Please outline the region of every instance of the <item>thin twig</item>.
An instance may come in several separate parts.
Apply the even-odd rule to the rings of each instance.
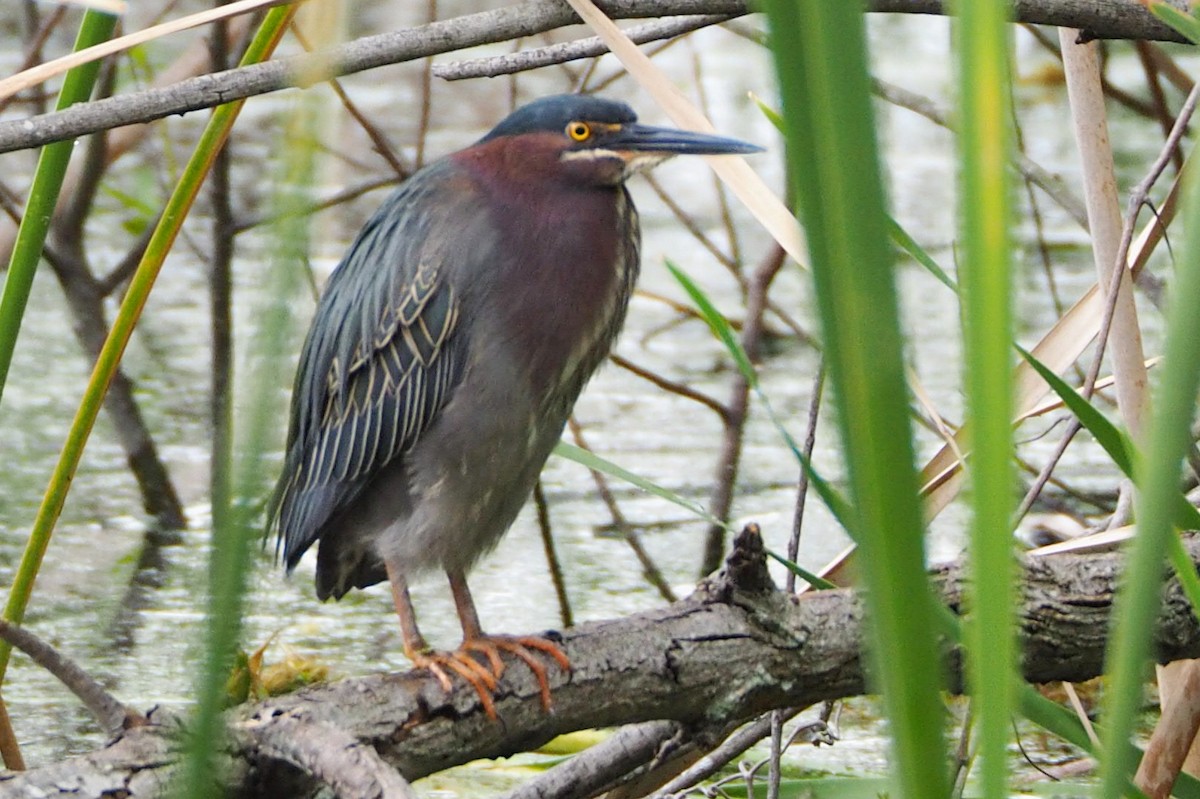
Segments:
[[[658,591],[667,602],[676,602],[676,595],[658,567],[642,544],[638,533],[628,522],[616,501],[605,475],[591,468],[591,472],[599,495],[609,511],[614,525],[633,551],[643,570],[643,575]],[[591,451],[583,434],[582,428],[572,414],[568,421],[568,427],[578,447]]]
[[[413,172],[403,161],[382,130],[370,120],[358,107],[345,91],[338,79],[331,79],[328,83],[347,112],[355,120],[370,139],[376,150],[388,163],[399,179],[404,180]],[[308,52],[313,52],[314,48],[294,20],[290,26],[291,32],[301,46]]]
[[[147,248],[160,218],[160,214],[149,220],[147,225],[138,238],[121,259],[112,269],[109,273],[97,279],[97,286],[101,296],[106,297],[112,293],[133,275]]]
[[[1086,492],[1051,474],[1046,485],[1055,488],[1063,494],[1061,501],[1052,496],[1039,496],[1038,500],[1043,508],[1052,511],[1056,510],[1074,516],[1080,505],[1089,505],[1101,513],[1111,513],[1115,489],[1107,494],[1103,492]],[[1035,467],[1029,462],[1018,455],[1015,459],[1019,469],[1035,478],[1040,474],[1041,470]]]
[[[1086,206],[1066,188],[1061,179],[1046,170],[1019,152],[1014,164],[1022,175],[1041,189],[1086,230],[1088,226]],[[911,91],[879,79],[873,79],[873,91],[888,102],[911,111],[952,132],[957,132],[948,112],[929,99]]]
[[[1127,262],[1132,243],[1137,218],[1143,207],[1149,206],[1149,193],[1170,163],[1173,156],[1187,130],[1200,98],[1200,86],[1194,86],[1187,96],[1181,107],[1173,125],[1157,158],[1144,179],[1136,185],[1130,195],[1127,207],[1120,245],[1117,257],[1117,263],[1122,266]]]
[[[815,448],[815,441],[818,424],[825,377],[824,357],[822,357],[813,380],[803,450],[804,457],[810,462]],[[807,470],[800,468],[799,473],[795,510],[794,510],[792,530],[787,549],[787,556],[793,563],[797,562],[803,521],[809,485],[809,475]],[[795,593],[797,575],[788,569],[785,585],[787,593]]]
[[[245,218],[236,225],[235,232],[240,233],[255,227],[277,223],[287,218],[298,216],[306,217],[321,211],[347,202],[378,189],[395,185],[399,182],[395,176],[390,175],[382,178],[372,178],[362,183],[337,192],[324,199],[293,209],[288,209],[282,212],[261,215]]]
[[[656,792],[655,797],[665,797],[691,788],[721,770],[751,747],[771,733],[770,714],[765,714],[754,721],[740,728],[727,737],[719,746],[676,777],[665,784]],[[799,709],[783,711],[789,719],[799,713]]]
[[[1056,317],[1062,317],[1066,309],[1059,292],[1057,282],[1054,275],[1053,262],[1045,234],[1045,226],[1043,216],[1034,183],[1027,174],[1022,173],[1022,183],[1028,203],[1031,221],[1034,228],[1034,239],[1037,245],[1040,265],[1055,312]],[[1018,104],[1015,97],[1015,87],[1010,87],[1009,110],[1018,154],[1022,157],[1028,157],[1023,125],[1020,116],[1017,112]]]
[[[426,148],[432,116],[432,77],[434,66],[432,57],[424,60],[421,73],[421,102],[418,127],[415,162],[419,168],[424,165],[426,156]],[[438,0],[427,0],[426,11],[426,19],[430,24],[438,19]]]
[[[781,723],[786,723],[806,708],[792,708],[776,711],[762,716],[732,733],[714,750],[700,759],[677,777],[664,785],[653,795],[653,799],[665,799],[678,796],[715,774],[769,734],[771,730],[771,716],[778,713]],[[836,737],[831,732],[824,718],[796,726],[786,740],[781,740],[781,749],[785,750],[799,740],[809,743],[832,744]],[[765,758],[737,776],[752,777],[766,763]]]
[[[770,735],[771,739],[769,761],[767,799],[779,799],[779,794],[781,782],[781,763],[783,751],[783,729],[784,719],[782,711],[773,711],[769,714],[770,722]]]
[[[1151,51],[1152,45],[1145,42],[1135,42],[1135,48],[1144,72],[1148,89],[1154,109],[1154,116],[1161,128],[1164,136],[1169,136],[1173,124],[1173,120],[1162,85],[1160,72]],[[1177,146],[1171,155],[1177,171],[1182,169],[1184,153]]]
[[[540,478],[535,484],[533,494],[539,530],[548,567],[558,603],[562,628],[569,628],[573,626],[573,615],[560,561],[556,551],[546,498]]]
[[[471,59],[435,65],[432,71],[434,76],[449,81],[485,77],[495,77],[588,58],[596,58],[610,51],[598,36],[581,39],[500,56]],[[627,35],[637,44],[674,38],[698,29],[727,21],[733,17],[729,15],[703,15],[663,19],[626,28]]]
[[[643,176],[657,196],[667,207],[693,238],[712,255],[715,260],[731,272],[737,280],[741,289],[745,291],[745,278],[740,275],[737,264],[730,255],[722,251],[693,218],[676,202],[671,194],[663,188],[660,182],[650,173]]]
[[[972,747],[971,732],[973,724],[972,717],[972,703],[968,699],[966,706],[954,758],[954,776],[952,794],[953,799],[961,799],[964,793],[972,759]]]
[[[781,323],[790,330],[792,334],[798,342],[818,350],[822,349],[820,343],[787,311],[776,302],[768,298],[767,309],[778,318]]]
[[[613,353],[608,357],[612,363],[666,391],[695,401],[711,409],[724,422],[728,421],[728,409],[714,398],[702,392],[684,384],[667,378],[638,365],[619,354]]]
[[[740,462],[745,425],[748,417],[750,386],[745,376],[738,372],[734,378],[726,405],[728,416],[709,503],[710,512],[719,519],[726,520],[731,510]],[[773,247],[764,260],[754,271],[748,283],[746,303],[746,317],[740,340],[743,349],[752,362],[758,361],[763,336],[766,301],[770,287],[786,259],[783,249],[777,244]],[[700,577],[705,576],[718,568],[724,556],[725,529],[711,523],[706,534],[705,546],[700,567]]]
[[[1150,54],[1157,70],[1178,90],[1185,95],[1191,91],[1195,82],[1191,76],[1159,45],[1154,45],[1151,49]]]
[[[1200,83],[1187,97],[1159,155],[1147,174],[1131,193],[1126,212],[1116,260],[1118,268],[1114,269],[1105,295],[1107,299],[1097,338],[1097,346],[1080,394],[1087,400],[1092,396],[1102,363],[1108,332],[1111,327],[1118,290],[1128,259],[1138,215],[1142,207],[1147,204],[1149,192],[1170,163],[1175,148],[1184,134],[1200,99]],[[1070,442],[1083,426],[1073,419],[1050,460],[1046,464],[1018,508],[1016,519],[1022,518],[1040,494]]]
[[[126,728],[147,724],[145,716],[123,704],[107,691],[103,685],[74,662],[60,653],[42,639],[24,628],[0,619],[0,638],[23,652],[38,665],[47,670],[75,695],[86,706],[108,735],[114,735]]]
[[[25,57],[18,71],[23,71],[31,68],[41,62],[42,49],[51,34],[66,14],[66,4],[59,4],[39,27],[26,48]],[[45,96],[45,87],[40,84],[35,87],[36,91],[35,102],[39,104],[44,102]],[[4,111],[18,96],[12,95],[7,97],[0,98],[0,111]],[[30,3],[29,8],[36,9],[36,4]]]
[[[211,437],[209,484],[214,529],[221,522],[224,508],[228,508],[233,500],[233,366],[234,350],[233,327],[233,263],[235,250],[234,221],[231,189],[234,137],[230,137],[216,154],[209,177],[209,196],[212,219],[210,234],[211,253],[208,273],[211,364],[209,408]],[[225,26],[223,22],[210,39],[212,62],[216,68],[225,68],[231,58]]]
[[[636,289],[636,296],[652,300],[663,304],[672,309],[680,318],[667,323],[663,328],[670,329],[688,320],[704,320],[696,308],[681,301],[656,292],[644,289]],[[740,332],[744,327],[743,322],[735,318],[731,318],[727,320],[733,329]],[[653,333],[645,336],[641,341],[644,343],[653,337]]]
[[[575,79],[571,84],[573,93],[592,93],[594,90],[589,87],[589,83],[595,76],[601,63],[601,59],[597,57],[586,61],[584,67],[578,74]],[[567,64],[563,64],[562,69],[569,71],[571,67]]]
[[[608,76],[599,78],[595,84],[590,87],[589,91],[596,93],[605,91],[617,82],[628,79],[630,75],[627,69],[619,65],[612,68]],[[676,38],[655,43],[646,49],[647,57],[653,59],[669,48],[675,45],[680,40]],[[600,58],[593,61],[598,69],[603,62]]]

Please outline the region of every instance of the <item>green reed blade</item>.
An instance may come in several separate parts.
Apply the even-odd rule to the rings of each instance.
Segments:
[[[767,0],[770,34],[782,94],[790,169],[808,239],[827,360],[851,488],[851,527],[859,544],[865,582],[874,687],[882,692],[892,735],[894,795],[924,799],[949,795],[939,652],[935,637],[934,600],[925,573],[923,524],[913,452],[894,271],[868,75],[862,6],[842,0]]]

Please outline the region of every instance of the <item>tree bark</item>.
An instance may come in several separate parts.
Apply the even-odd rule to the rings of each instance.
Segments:
[[[534,678],[520,663],[509,664],[495,696],[500,722],[488,720],[473,690],[462,684],[447,696],[426,672],[381,674],[322,685],[229,712],[229,740],[223,752],[236,796],[312,796],[323,784],[376,785],[362,796],[396,796],[404,783],[380,766],[386,762],[408,781],[475,759],[501,757],[530,749],[571,730],[662,720],[697,726],[732,723],[775,708],[799,707],[869,691],[862,652],[863,607],[852,590],[813,592],[793,598],[775,589],[767,575],[760,538],[743,533],[725,570],[706,581],[686,600],[623,619],[586,624],[556,635],[574,665],[569,675],[552,669],[553,713],[542,711]],[[1101,674],[1109,617],[1122,559],[1115,553],[1026,559],[1021,631],[1024,676],[1029,682],[1084,681]],[[178,724],[157,718],[158,723],[132,729],[107,746],[89,754],[21,773],[0,773],[0,796],[161,797],[176,765]],[[1164,576],[1163,600],[1153,645],[1159,663],[1200,656],[1200,628],[1175,580]],[[935,576],[943,600],[957,612],[964,587],[961,564],[940,568]],[[1200,562],[1200,537],[1186,542],[1194,562]]]

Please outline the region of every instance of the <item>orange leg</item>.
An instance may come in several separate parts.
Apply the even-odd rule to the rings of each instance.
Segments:
[[[493,719],[497,718],[492,696],[497,686],[496,677],[489,670],[462,651],[451,653],[432,650],[419,631],[406,580],[398,565],[389,560],[384,561],[402,634],[404,652],[416,668],[425,668],[429,670],[448,694],[453,689],[446,668],[459,675],[475,689],[488,716]]]
[[[485,634],[482,630],[474,603],[462,572],[448,571],[447,575],[465,637],[459,651],[464,654],[472,651],[482,653],[488,660],[492,673],[497,681],[502,675],[505,667],[500,656],[500,652],[508,652],[524,662],[533,673],[540,687],[542,705],[548,711],[551,706],[551,695],[546,666],[529,650],[536,650],[552,657],[563,671],[570,671],[570,661],[560,647],[545,638],[530,636],[497,636]]]

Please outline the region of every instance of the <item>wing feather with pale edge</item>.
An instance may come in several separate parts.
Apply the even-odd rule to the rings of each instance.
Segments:
[[[430,207],[430,180],[404,186],[391,196],[366,225],[335,272],[320,303],[302,353],[297,374],[284,470],[273,500],[271,516],[289,569],[322,534],[325,524],[357,497],[380,468],[402,454],[419,439],[459,381],[463,361],[454,337],[459,315],[458,299],[445,278],[443,247],[426,246],[436,224],[421,209]]]

